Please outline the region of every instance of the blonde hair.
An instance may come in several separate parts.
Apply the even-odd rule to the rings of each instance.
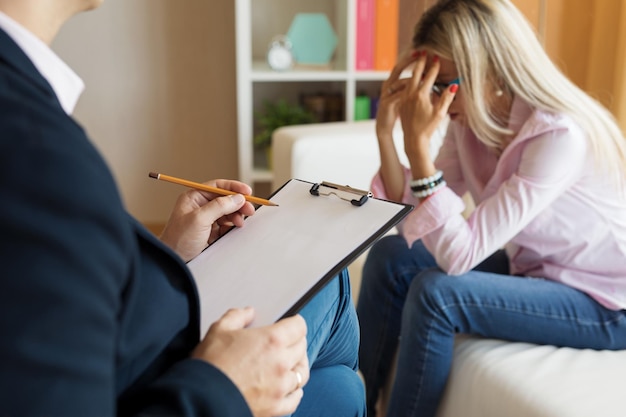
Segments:
[[[527,20],[509,0],[440,0],[425,13],[416,26],[413,42],[414,48],[427,48],[454,62],[461,78],[469,127],[483,143],[501,153],[506,145],[506,138],[513,133],[508,128],[508,121],[503,119],[492,109],[487,101],[486,86],[494,86],[522,99],[533,107],[547,112],[568,114],[586,132],[592,145],[598,167],[603,167],[615,178],[620,189],[624,183],[626,160],[626,145],[623,134],[609,111],[570,81],[553,63],[544,50]]]

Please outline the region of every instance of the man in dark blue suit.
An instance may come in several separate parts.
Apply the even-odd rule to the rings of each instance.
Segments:
[[[0,267],[0,416],[105,416],[124,415],[199,416],[274,416],[294,413],[298,416],[364,416],[363,388],[357,373],[358,325],[351,301],[348,277],[345,271],[332,281],[295,316],[262,328],[247,328],[255,315],[252,309],[231,309],[203,335],[199,335],[199,309],[196,288],[184,262],[195,256],[228,225],[241,226],[245,216],[253,215],[255,209],[240,195],[252,192],[248,186],[237,181],[217,180],[208,184],[241,193],[231,197],[190,190],[178,199],[161,240],[152,235],[126,212],[108,166],[70,115],[83,87],[82,82],[48,47],[59,29],[73,14],[99,6],[100,0],[0,0]]]

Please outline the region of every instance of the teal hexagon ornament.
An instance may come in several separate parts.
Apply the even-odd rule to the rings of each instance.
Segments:
[[[287,36],[291,42],[294,59],[298,64],[317,65],[326,65],[330,62],[336,48],[338,40],[337,36],[330,23],[326,15],[322,13],[299,13],[295,15],[288,31]]]

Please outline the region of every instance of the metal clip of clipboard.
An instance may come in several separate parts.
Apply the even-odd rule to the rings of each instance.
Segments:
[[[362,206],[373,194],[369,191],[356,189],[349,186],[344,186],[324,181],[322,182],[313,184],[310,190],[310,194],[317,196],[327,196],[334,195],[339,198],[350,203],[355,206]]]

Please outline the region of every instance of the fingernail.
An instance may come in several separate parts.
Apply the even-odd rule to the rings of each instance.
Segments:
[[[435,63],[439,61],[439,57],[438,55],[434,55],[432,61],[434,63]]]
[[[231,195],[230,197],[235,204],[242,204],[245,200],[244,196],[240,194],[233,194],[235,195]]]
[[[415,51],[413,51],[411,55],[414,58],[416,58],[420,56],[421,52],[417,50]]]
[[[459,85],[457,84],[451,84],[450,87],[450,92],[455,93],[458,91]]]

